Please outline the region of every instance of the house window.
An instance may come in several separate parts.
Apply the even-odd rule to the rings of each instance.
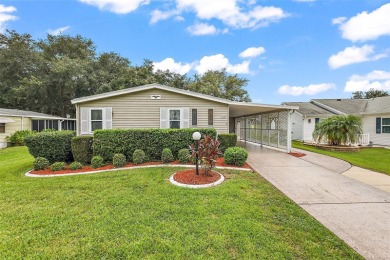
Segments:
[[[5,133],[5,123],[0,123],[0,133]]]
[[[320,122],[320,118],[315,118],[315,124],[319,123]]]
[[[103,129],[103,113],[102,109],[91,109],[91,130],[92,132],[99,129]]]
[[[173,110],[169,110],[169,128],[180,128],[180,110],[175,110],[171,109]]]
[[[197,109],[192,109],[192,124],[193,126],[197,126]]]
[[[208,125],[211,126],[213,125],[213,109],[208,109]]]
[[[382,133],[390,133],[390,118],[382,118]]]

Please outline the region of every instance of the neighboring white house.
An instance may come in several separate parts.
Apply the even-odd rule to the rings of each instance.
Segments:
[[[376,145],[390,146],[390,96],[370,99],[314,99],[309,102],[284,102],[283,104],[291,106],[297,106],[300,108],[292,114],[292,139],[308,142],[313,142],[312,134],[314,130],[315,124],[324,118],[335,115],[356,115],[362,117],[363,127],[363,133],[361,141],[362,144],[368,144],[369,141]]]
[[[297,108],[284,105],[271,105],[237,102],[176,88],[155,84],[151,84],[90,96],[78,98],[71,101],[76,107],[77,135],[92,135],[94,130],[120,128],[124,129],[137,128],[215,128],[218,133],[224,133],[235,132],[239,134],[241,140],[256,142],[262,144],[290,150],[291,142],[289,127],[290,113]],[[263,118],[263,125],[248,125],[249,118]],[[253,138],[252,132],[261,133],[264,138]],[[271,122],[274,122],[273,129],[269,126]]]
[[[7,145],[6,137],[10,135],[16,131],[23,130],[33,130],[38,132],[45,129],[68,130],[75,130],[76,125],[75,123],[75,119],[65,118],[50,115],[31,111],[27,111],[14,109],[8,109],[0,108],[0,148],[4,148],[8,146]]]

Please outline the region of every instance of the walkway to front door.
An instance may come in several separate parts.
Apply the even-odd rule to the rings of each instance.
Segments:
[[[390,194],[342,175],[332,170],[292,156],[287,153],[267,148],[254,144],[240,142],[240,145],[245,147],[249,153],[248,163],[266,179],[320,222],[342,239],[363,256],[368,259],[390,259]],[[338,169],[343,166],[338,159],[329,159],[328,163],[332,164],[332,168]]]

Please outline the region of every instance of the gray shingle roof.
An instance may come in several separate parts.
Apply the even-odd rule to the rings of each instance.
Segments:
[[[390,96],[385,96],[387,97],[381,97],[370,99],[368,101],[366,109],[363,114],[387,113],[390,113]]]
[[[313,99],[312,101],[319,103],[336,110],[346,114],[359,114],[364,112],[366,108],[368,100],[369,99]]]
[[[332,112],[322,108],[316,105],[309,102],[284,102],[281,104],[284,104],[290,106],[297,106],[299,107],[298,112],[304,116],[331,116],[336,114]]]
[[[0,108],[0,115],[5,116],[21,116],[35,118],[33,117],[42,118],[47,118],[58,119],[62,119],[62,117],[50,115],[47,114],[30,111],[27,111],[15,109],[10,109]]]

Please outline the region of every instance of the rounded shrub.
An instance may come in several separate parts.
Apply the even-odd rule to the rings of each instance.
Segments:
[[[103,158],[100,156],[94,156],[93,158],[92,156],[91,163],[92,168],[98,168],[103,166],[104,164]]]
[[[161,159],[163,163],[165,163],[172,162],[174,159],[172,152],[169,148],[164,148],[162,152]]]
[[[37,157],[34,162],[33,164],[34,170],[43,170],[49,167],[50,163],[49,162],[46,158],[42,157]]]
[[[37,132],[33,131],[27,130],[20,130],[15,132],[9,136],[6,137],[6,139],[11,145],[12,146],[22,146],[26,145],[25,142],[25,138],[28,136],[33,135]]]
[[[50,167],[52,169],[50,170],[54,172],[56,171],[65,170],[66,168],[66,163],[64,162],[57,162],[53,163]]]
[[[71,148],[74,160],[80,162],[85,165],[90,163],[93,156],[93,146],[92,148],[93,141],[93,137],[91,136],[76,136],[78,137],[73,137],[71,140]]]
[[[112,163],[115,168],[122,167],[126,165],[126,156],[122,154],[118,153],[116,154],[114,154]]]
[[[248,152],[243,148],[239,147],[231,147],[227,149],[226,150],[224,154],[224,160],[226,164],[233,165],[242,166],[244,165],[246,161],[248,156]]]
[[[79,162],[75,161],[76,162],[72,162],[69,166],[69,169],[72,170],[74,170],[81,169],[83,165]]]
[[[189,163],[191,159],[191,155],[189,149],[183,148],[178,151],[178,158],[179,162],[185,164],[185,163]]]
[[[133,163],[137,165],[137,164],[141,164],[141,163],[145,162],[146,158],[145,153],[144,151],[140,149],[136,149],[133,154],[132,159],[133,157]]]

